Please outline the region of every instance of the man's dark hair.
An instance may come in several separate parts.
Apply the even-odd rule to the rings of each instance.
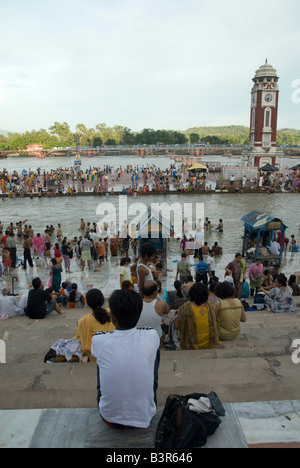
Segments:
[[[33,277],[32,284],[33,288],[35,289],[39,289],[42,283],[40,278],[38,277],[34,278]]]
[[[288,283],[287,277],[282,273],[278,275],[276,279],[277,279],[277,282],[281,285],[285,287],[287,286],[287,281]]]
[[[221,299],[226,299],[234,297],[234,289],[232,285],[227,281],[225,281],[217,284],[214,292],[216,296],[220,298]]]
[[[109,299],[109,305],[111,312],[117,319],[119,327],[126,329],[130,329],[135,327],[140,317],[142,311],[143,305],[143,301],[140,295],[136,292],[132,290],[115,290],[112,294]]]
[[[156,254],[156,248],[153,244],[149,243],[145,243],[141,245],[140,252],[141,256],[144,258],[146,255],[150,257],[151,256]]]
[[[197,303],[195,304],[199,306],[201,305],[208,301],[209,293],[208,289],[206,285],[200,282],[196,283],[190,288],[189,293],[189,297],[191,301],[192,302]]]
[[[147,281],[143,284],[142,289],[142,291],[144,295],[144,296],[149,297],[156,291],[158,290],[158,286],[156,282],[154,281]]]

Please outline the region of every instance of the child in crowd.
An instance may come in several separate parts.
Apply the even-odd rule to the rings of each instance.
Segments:
[[[64,283],[63,281],[61,286],[62,286],[60,290],[60,295],[59,299],[63,306],[67,306],[68,300],[68,293],[67,289],[68,285],[71,285],[70,281],[65,281]]]
[[[122,290],[122,284],[124,281],[128,281],[131,283],[133,283],[133,281],[131,277],[131,272],[129,266],[131,262],[131,259],[128,257],[122,257],[120,263],[120,286]]]
[[[11,262],[10,253],[8,248],[3,248],[2,256],[2,260],[4,267],[3,274],[8,271],[8,274],[11,275]]]
[[[68,302],[67,307],[70,308],[83,308],[83,307],[85,304],[85,298],[83,294],[79,291],[78,291],[76,283],[72,283],[71,288],[71,290],[68,295]]]
[[[61,257],[61,250],[58,243],[55,243],[54,250],[54,256],[57,260],[58,259]]]

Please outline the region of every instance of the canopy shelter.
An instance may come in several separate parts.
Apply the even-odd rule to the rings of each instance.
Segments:
[[[244,223],[243,255],[247,254],[253,256],[253,260],[255,263],[258,259],[262,261],[272,261],[281,264],[284,245],[285,232],[287,227],[281,220],[273,216],[257,210],[254,210],[246,215],[241,219]],[[280,246],[279,251],[276,253],[276,246],[271,244],[276,240]]]
[[[189,168],[187,169],[190,170],[207,170],[207,167],[199,163],[197,163],[193,165]]]
[[[260,168],[259,169],[260,172],[275,172],[279,170],[275,167],[269,164],[265,164],[267,165],[263,166]]]
[[[161,269],[164,276],[166,276],[167,272],[168,240],[173,230],[173,225],[171,225],[170,220],[166,219],[162,214],[161,211],[156,211],[153,207],[149,207],[141,216],[140,221],[137,225],[136,229],[138,236],[139,251],[142,243],[151,243],[156,247],[157,251],[158,261],[161,265]]]
[[[300,170],[300,164],[297,165],[289,169],[290,170],[291,170],[295,171]]]

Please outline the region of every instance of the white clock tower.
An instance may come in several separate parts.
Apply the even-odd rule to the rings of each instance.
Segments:
[[[276,162],[276,157],[278,154],[276,141],[277,127],[278,106],[279,92],[277,72],[267,61],[258,69],[253,79],[254,84],[251,93],[250,136],[248,158],[248,164],[260,167],[268,163],[275,166]]]

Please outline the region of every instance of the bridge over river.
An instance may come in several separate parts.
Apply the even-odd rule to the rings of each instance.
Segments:
[[[58,156],[56,157],[67,156],[73,157],[77,154],[83,157],[105,156],[136,155],[143,157],[158,155],[164,155],[177,160],[177,157],[190,156],[199,157],[205,155],[216,155],[234,157],[240,156],[247,151],[248,147],[241,145],[158,145],[146,145],[94,146],[86,146],[74,147],[43,149],[42,145],[37,145],[36,149],[33,145],[25,150],[9,150],[0,152],[0,157],[6,157],[12,155],[28,155],[43,158],[49,156]],[[281,148],[287,156],[300,156],[300,146],[285,146]]]

